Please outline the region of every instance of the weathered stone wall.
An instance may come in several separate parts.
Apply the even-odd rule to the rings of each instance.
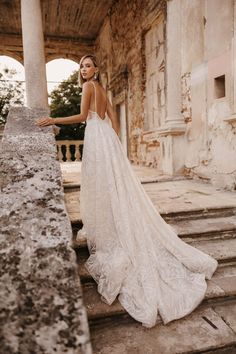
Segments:
[[[75,251],[70,247],[72,235],[71,225],[65,208],[61,174],[59,163],[56,159],[55,139],[51,127],[41,129],[33,124],[36,118],[47,115],[48,112],[23,108],[15,108],[10,111],[1,145],[0,166],[1,201],[0,199],[1,245],[0,270],[0,333],[1,343],[0,352],[6,354],[24,354],[35,353],[39,354],[66,353],[91,353],[86,313],[82,300],[81,286],[77,271]]]
[[[235,6],[233,0],[203,0],[181,0],[180,4],[181,18],[181,36],[176,39],[181,49],[181,61],[182,113],[186,128],[184,139],[180,140],[177,151],[174,143],[170,142],[170,148],[174,166],[176,158],[185,162],[181,172],[206,179],[223,188],[234,189],[236,183],[235,179],[236,163],[235,155],[236,141],[235,135],[236,87],[236,66],[234,58],[236,54]],[[109,89],[113,95],[113,105],[119,104],[120,100],[125,100],[127,120],[127,134],[129,157],[132,162],[157,168],[161,172],[165,163],[163,160],[162,139],[166,142],[171,140],[170,136],[160,137],[157,131],[159,126],[165,125],[167,93],[166,76],[168,76],[166,61],[167,49],[167,35],[166,24],[168,13],[166,1],[131,1],[115,1],[97,39],[96,46],[96,51],[102,62],[102,69],[105,73]],[[217,97],[215,84],[223,85],[221,80],[214,80],[225,74],[225,97]],[[153,92],[148,86],[153,76],[147,71],[156,66],[153,95],[148,103],[147,93]],[[147,50],[148,46],[152,47],[156,41],[156,59]],[[233,123],[225,120],[234,117]],[[159,22],[156,32],[152,29]]]
[[[186,168],[190,174],[210,181],[221,188],[236,189],[236,161],[235,157],[236,143],[236,128],[225,120],[234,114],[235,99],[234,94],[235,90],[234,83],[236,72],[234,66],[234,22],[236,21],[234,13],[234,1],[228,0],[223,2],[219,0],[213,1],[209,0],[201,1],[195,0],[191,1],[182,0],[182,30],[183,34],[182,43],[182,71],[183,85],[182,96],[183,112],[186,117],[190,115],[186,136],[187,142],[185,161]],[[221,98],[216,91],[219,84],[225,88],[225,94],[222,89]],[[224,75],[225,81],[218,80],[218,84],[216,78]]]
[[[156,135],[153,131],[148,131],[145,127],[145,112],[146,68],[145,48],[144,41],[145,35],[155,21],[161,18],[160,42],[163,43],[166,2],[158,0],[146,1],[137,0],[133,1],[124,0],[115,2],[111,8],[109,15],[104,22],[96,43],[96,50],[102,64],[102,71],[107,73],[108,89],[113,93],[113,103],[116,104],[120,102],[120,96],[125,100],[128,130],[127,134],[129,157],[131,161],[139,164],[143,164],[159,168],[160,160],[159,142]],[[158,61],[162,71],[164,70],[163,63],[163,59],[159,53]]]

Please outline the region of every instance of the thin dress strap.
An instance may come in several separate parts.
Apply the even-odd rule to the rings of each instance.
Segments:
[[[96,86],[94,82],[92,81],[91,81],[94,87],[95,97],[95,111],[98,115],[97,111],[97,107],[96,98]]]

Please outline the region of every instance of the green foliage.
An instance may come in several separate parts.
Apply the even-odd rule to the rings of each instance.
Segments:
[[[23,106],[24,104],[24,90],[21,82],[8,81],[13,80],[15,75],[17,73],[15,69],[11,69],[5,68],[0,73],[0,125],[4,125],[6,123],[7,117],[10,107],[11,106]]]
[[[62,117],[74,115],[80,113],[81,95],[81,90],[78,85],[78,71],[74,71],[69,77],[69,78],[60,83],[57,88],[52,91],[50,96],[51,102],[50,104],[51,114],[52,117]],[[85,123],[76,123],[78,124],[64,125],[57,124],[61,129],[60,134],[56,136],[56,140],[62,140],[66,139],[73,140],[84,140],[84,135]]]

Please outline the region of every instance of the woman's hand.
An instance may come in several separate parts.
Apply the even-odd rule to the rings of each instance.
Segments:
[[[44,126],[54,125],[55,123],[55,119],[51,118],[52,117],[49,117],[45,118],[41,118],[36,121],[35,124],[40,127],[46,127]]]

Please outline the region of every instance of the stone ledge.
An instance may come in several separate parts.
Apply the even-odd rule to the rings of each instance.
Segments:
[[[42,128],[35,126],[34,121],[39,117],[48,115],[48,111],[32,110],[25,108],[15,108],[10,111],[1,146],[0,166],[1,170],[0,179],[1,190],[0,213],[1,227],[0,308],[1,348],[2,352],[10,354],[17,353],[52,353],[88,354],[92,353],[86,312],[82,299],[82,293],[80,281],[78,276],[75,251],[71,248],[72,231],[70,222],[65,208],[61,174],[59,163],[56,159],[56,147],[52,127]]]
[[[225,122],[230,124],[234,126],[236,126],[236,114],[232,114],[232,115],[223,119]]]
[[[178,122],[172,121],[174,122],[169,121],[171,122],[166,122],[166,124],[162,126],[159,127],[156,131],[159,137],[160,136],[165,136],[169,135],[173,136],[177,135],[181,135],[185,134],[186,128],[186,124],[183,122]]]

